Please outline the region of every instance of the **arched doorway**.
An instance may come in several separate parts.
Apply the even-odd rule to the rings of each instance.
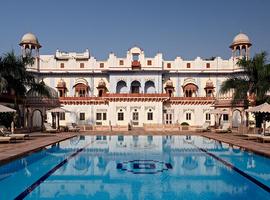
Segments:
[[[116,93],[127,93],[127,85],[125,81],[119,81],[117,84],[116,89]]]
[[[41,129],[42,127],[43,121],[42,116],[42,112],[39,110],[37,109],[33,111],[32,116],[32,128],[37,129]]]
[[[131,93],[140,93],[140,89],[141,85],[139,81],[133,81],[131,84]]]
[[[242,119],[241,112],[239,110],[235,110],[233,111],[232,120],[232,127],[235,128],[239,127],[241,124]]]
[[[148,93],[148,94],[157,92],[155,90],[155,85],[153,81],[147,81],[145,84],[145,85],[144,93]]]

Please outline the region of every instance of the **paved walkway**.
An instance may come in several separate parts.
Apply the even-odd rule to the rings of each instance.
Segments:
[[[15,159],[19,157],[28,153],[36,151],[45,147],[51,144],[67,139],[76,135],[78,134],[70,133],[66,133],[50,134],[34,133],[30,133],[30,139],[28,140],[23,140],[10,143],[0,143],[0,165]]]
[[[224,134],[210,133],[202,133],[203,136],[217,140],[223,142],[238,146],[247,150],[249,150],[265,156],[270,157],[270,143],[262,143],[255,140],[247,140],[247,138],[238,134],[234,134],[228,133]]]
[[[85,135],[117,135],[121,134],[126,135],[200,135],[217,140],[241,147],[245,149],[250,150],[263,155],[270,157],[270,143],[261,143],[254,141],[247,140],[243,137],[236,134],[229,133],[223,134],[218,134],[210,132],[203,133],[193,132],[166,132],[162,131],[158,132],[146,132],[142,130],[136,131],[120,132],[82,132],[78,134]],[[0,165],[15,159],[25,154],[36,151],[45,147],[49,145],[72,137],[79,133],[67,133],[49,134],[35,133],[31,133],[30,140],[19,141],[15,143],[0,143]]]

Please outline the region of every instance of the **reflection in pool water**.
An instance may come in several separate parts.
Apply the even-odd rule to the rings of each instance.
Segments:
[[[38,184],[36,188],[27,194],[26,199],[106,199],[135,199],[188,199],[270,199],[269,193],[242,175],[224,165],[223,163],[201,151],[201,148],[227,162],[232,164],[242,171],[264,184],[270,186],[270,163],[269,159],[235,148],[223,143],[196,136],[119,136],[86,136],[71,139],[49,147],[40,152],[11,163],[0,168],[0,188],[6,192],[0,194],[0,199],[13,199],[34,183],[41,177],[75,152],[83,148],[76,156],[72,157],[62,166],[56,169],[54,173]]]

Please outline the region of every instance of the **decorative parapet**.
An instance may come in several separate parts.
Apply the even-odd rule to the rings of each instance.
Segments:
[[[105,94],[101,97],[60,97],[59,99],[61,104],[72,105],[93,105],[108,104],[108,102],[165,102],[173,104],[188,105],[186,104],[193,105],[205,105],[214,104],[216,98],[212,97],[169,97],[169,95],[164,93],[152,94],[142,94],[138,93],[134,94],[124,94],[112,93],[108,93],[106,94]]]
[[[90,58],[90,54],[88,49],[86,49],[86,51],[82,53],[70,52],[66,53],[68,52],[62,52],[58,50],[57,50],[55,54],[55,58],[61,60],[66,60],[74,58],[74,59],[79,60],[86,60]]]
[[[213,97],[171,97],[169,101],[168,102],[168,103],[180,105],[205,105],[214,104],[215,100],[215,98]]]
[[[123,94],[112,93],[108,94],[104,94],[103,98],[109,101],[115,101],[132,102],[163,102],[169,99],[169,95],[167,94],[141,94],[137,93],[131,94]]]
[[[108,102],[104,99],[101,97],[60,97],[59,99],[61,104],[70,105],[95,105],[108,104]]]
[[[214,106],[215,108],[220,107],[232,107],[232,99],[217,99],[216,101],[215,99]],[[245,104],[244,100],[241,100],[237,101],[234,105],[234,107],[244,107],[245,105]]]

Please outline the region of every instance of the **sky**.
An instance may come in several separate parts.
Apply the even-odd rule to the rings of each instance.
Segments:
[[[1,0],[0,15],[0,55],[13,50],[19,54],[20,50],[18,44],[24,33],[31,32],[37,36],[42,46],[40,54],[54,54],[57,49],[68,52],[83,52],[86,48],[90,49],[90,54],[100,60],[107,59],[110,52],[114,52],[118,57],[124,57],[128,49],[136,45],[143,49],[146,57],[151,57],[160,51],[165,59],[173,59],[177,56],[187,59],[195,59],[196,57],[209,58],[213,56],[219,56],[227,60],[231,55],[229,47],[235,35],[242,32],[248,35],[253,45],[251,51],[253,55],[262,51],[270,52],[270,0],[264,0],[42,0]]]

